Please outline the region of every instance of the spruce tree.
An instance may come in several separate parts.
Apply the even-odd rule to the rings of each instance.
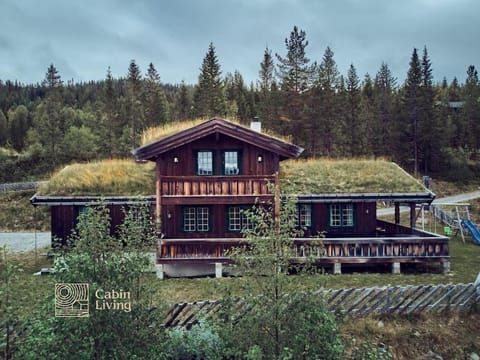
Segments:
[[[130,120],[131,142],[130,146],[133,148],[138,145],[138,137],[145,128],[144,118],[143,97],[142,78],[140,69],[135,60],[131,60],[128,71],[126,88],[127,106],[127,115]]]
[[[264,52],[263,59],[260,65],[258,85],[259,91],[259,102],[258,106],[260,119],[265,123],[266,127],[274,129],[279,125],[276,122],[276,114],[273,99],[272,88],[275,80],[274,73],[274,62],[271,50],[267,47]]]
[[[345,142],[344,151],[347,155],[352,157],[361,155],[364,147],[363,141],[364,133],[360,119],[360,104],[361,100],[360,89],[360,81],[357,75],[356,69],[353,64],[351,64],[348,71],[346,85],[346,106],[345,117],[343,123],[343,138]]]
[[[306,138],[309,133],[304,112],[306,104],[306,92],[311,88],[312,77],[314,69],[314,65],[310,64],[310,60],[306,55],[306,48],[309,44],[307,40],[305,31],[299,30],[297,26],[294,26],[289,38],[285,38],[285,44],[287,52],[285,58],[276,53],[277,62],[277,74],[279,78],[284,101],[283,111],[289,120],[291,125],[289,131],[293,136],[295,142],[302,145],[307,145]]]
[[[102,134],[105,141],[105,147],[104,152],[112,159],[117,153],[116,148],[116,140],[121,136],[123,125],[127,125],[119,123],[119,116],[117,108],[117,97],[115,92],[114,83],[110,67],[108,67],[106,77],[103,88],[103,121]]]
[[[164,124],[167,122],[168,115],[167,106],[167,102],[165,94],[161,87],[160,77],[152,62],[150,63],[147,71],[147,75],[145,79],[145,121],[146,127],[151,127]]]
[[[375,156],[382,156],[393,157],[394,154],[392,149],[396,143],[395,139],[398,138],[396,130],[397,117],[395,114],[395,102],[396,80],[392,74],[390,69],[386,63],[382,63],[376,75],[374,83],[374,92],[375,106],[374,119],[372,128],[373,138],[372,148]]]
[[[203,60],[198,82],[194,96],[194,111],[196,116],[203,117],[224,116],[226,112],[225,98],[223,84],[221,77],[221,71],[220,67],[213,43],[210,43],[208,50]]]
[[[182,81],[180,85],[179,91],[177,95],[176,105],[177,113],[177,119],[180,120],[185,120],[191,117],[191,101],[189,93],[189,90],[186,85],[184,81]]]
[[[47,157],[52,165],[55,166],[59,163],[60,147],[66,130],[60,115],[62,98],[63,83],[57,70],[52,63],[48,68],[43,82],[42,83],[46,93],[44,101],[36,107],[36,111],[34,117],[34,125],[40,137],[42,145],[46,148],[47,153]]]
[[[465,82],[463,94],[464,96],[464,105],[462,111],[464,122],[466,126],[465,137],[465,146],[472,154],[476,153],[476,150],[480,149],[480,104],[479,100],[480,96],[480,85],[477,71],[474,65],[470,65],[467,70],[467,77]]]
[[[374,134],[373,130],[375,118],[375,104],[374,87],[374,83],[369,74],[367,73],[364,78],[361,88],[360,118],[360,122],[363,132],[363,137],[364,147],[362,153],[369,156],[374,154],[373,144],[374,140]]]
[[[340,76],[334,57],[334,52],[327,46],[319,67],[312,97],[311,96],[312,103],[311,107],[313,110],[311,119],[312,131],[318,132],[312,134],[314,139],[319,139],[320,144],[314,144],[313,151],[314,157],[319,153],[324,156],[333,156],[335,152],[335,147],[339,141],[338,137],[339,127],[339,114],[342,109],[339,109],[337,92]]]
[[[425,174],[432,170],[436,170],[435,165],[440,162],[438,156],[443,146],[441,129],[440,131],[438,124],[438,118],[434,106],[434,97],[433,78],[431,62],[429,58],[427,48],[424,47],[421,65],[421,112],[418,127],[419,136],[418,136],[421,159],[422,169]]]
[[[422,104],[422,95],[421,91],[422,81],[422,69],[416,48],[414,49],[411,57],[409,69],[407,73],[407,77],[404,88],[404,92],[402,104],[402,109],[404,120],[403,128],[402,145],[401,153],[406,154],[410,153],[411,157],[403,158],[403,163],[408,163],[411,158],[413,158],[413,171],[415,176],[418,176],[419,166],[419,121],[421,120]]]
[[[226,99],[229,104],[229,110],[227,111],[228,115],[234,117],[243,122],[247,122],[249,119],[249,112],[247,100],[247,90],[245,86],[243,78],[239,71],[235,71],[233,75],[228,73],[225,80],[226,95]]]

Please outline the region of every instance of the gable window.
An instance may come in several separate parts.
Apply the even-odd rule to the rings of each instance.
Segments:
[[[354,227],[354,208],[353,204],[346,204],[330,204],[329,222],[330,227]]]
[[[247,228],[252,229],[253,225],[249,220],[247,216],[244,212],[247,208],[240,206],[230,206],[227,210],[227,227],[228,231],[239,232],[243,229]]]
[[[212,151],[199,151],[198,150],[196,159],[197,171],[197,175],[213,175],[214,170],[213,153]]]
[[[298,223],[300,227],[311,227],[312,225],[312,208],[310,204],[299,204],[298,207]]]
[[[188,232],[206,232],[210,231],[210,211],[209,207],[183,207],[183,231]]]
[[[237,151],[225,151],[223,154],[223,174],[226,175],[236,175],[240,174],[240,153]]]

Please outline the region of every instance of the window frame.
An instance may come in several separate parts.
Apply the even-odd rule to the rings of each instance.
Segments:
[[[212,231],[212,212],[210,206],[197,205],[199,206],[182,206],[182,214],[181,229],[183,233],[207,233]],[[207,222],[200,223],[201,218],[199,217],[202,215],[199,210],[205,210],[206,208],[207,214]],[[189,224],[186,224],[187,211],[190,211],[193,210],[192,215],[193,213],[193,219],[191,219]],[[199,230],[199,226],[205,226],[206,224],[206,229]],[[186,225],[192,226],[193,224],[193,229],[187,228],[186,229]]]
[[[314,219],[313,214],[313,209],[312,204],[297,204],[297,224],[299,228],[306,228],[308,229],[313,228],[314,224],[313,219]],[[308,213],[309,219],[309,224],[305,223],[306,224],[302,224],[301,208],[303,207],[307,208],[309,209]]]
[[[250,207],[243,205],[228,205],[227,207],[226,205],[225,218],[226,218],[225,227],[227,232],[237,233],[241,233],[243,229],[250,227],[250,229],[253,229],[253,223],[249,222],[247,216],[243,213],[246,211],[251,209]],[[230,221],[231,217],[230,210],[235,208],[237,208],[240,210],[239,217],[239,221],[240,229],[236,230],[231,228],[231,223]]]
[[[347,228],[351,229],[355,227],[356,223],[356,208],[354,203],[333,203],[328,205],[328,227],[336,229]],[[339,217],[339,224],[334,224],[332,220],[332,215],[333,215],[332,211],[338,207],[338,212],[337,216]],[[350,213],[345,214],[345,211],[349,211]]]
[[[215,175],[215,152],[212,150],[199,150],[195,151],[194,159],[195,163],[195,175],[200,176],[211,176]],[[199,162],[199,155],[202,153],[210,153],[211,155],[211,174],[201,174],[199,173],[200,169]]]
[[[242,155],[240,150],[222,150],[222,175],[227,176],[237,176],[242,174]],[[226,170],[226,157],[227,153],[236,153],[236,158],[237,162],[236,167],[237,165],[238,172],[234,174],[228,174]]]

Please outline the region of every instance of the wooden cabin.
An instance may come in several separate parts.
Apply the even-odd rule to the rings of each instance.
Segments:
[[[295,160],[304,150],[283,139],[263,133],[258,127],[252,129],[226,120],[215,118],[162,137],[132,151],[140,167],[154,166],[144,180],[145,191],[141,194],[102,194],[116,214],[123,202],[150,201],[159,229],[160,237],[157,248],[157,265],[160,276],[188,276],[214,273],[221,274],[223,266],[231,262],[226,251],[244,241],[240,232],[247,222],[242,210],[253,206],[257,200],[274,200],[271,184],[278,185],[280,192],[296,194],[299,225],[306,229],[302,238],[296,238],[297,256],[292,261],[300,263],[313,256],[317,265],[332,268],[335,273],[341,273],[342,266],[364,264],[390,264],[393,272],[400,272],[401,263],[440,263],[444,272],[449,270],[448,238],[415,229],[418,206],[428,204],[434,199],[434,194],[395,164],[381,160]],[[87,198],[72,190],[65,192],[73,195],[37,194],[32,200],[34,205],[50,205],[52,209],[52,233],[62,240],[74,225],[77,210],[98,198],[89,193]],[[377,220],[377,203],[391,203],[395,208],[394,223]],[[408,207],[409,226],[400,225],[401,210]],[[325,234],[320,246],[312,238],[320,233]],[[113,225],[122,219],[116,216]]]

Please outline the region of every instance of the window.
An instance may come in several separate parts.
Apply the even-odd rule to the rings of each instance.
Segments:
[[[183,231],[188,232],[206,232],[210,231],[210,209],[207,207],[185,207],[183,210]]]
[[[335,227],[350,227],[354,226],[354,211],[353,204],[331,204],[330,207],[330,226]]]
[[[236,175],[240,174],[240,155],[238,151],[225,151],[223,154],[223,174],[226,175]]]
[[[298,205],[298,223],[300,227],[311,227],[312,225],[312,209],[310,204],[302,204]]]
[[[227,227],[228,231],[239,232],[243,229],[248,228],[252,229],[253,225],[249,220],[247,216],[244,212],[247,208],[239,206],[232,206],[227,208]]]
[[[197,175],[213,175],[213,152],[211,151],[198,151],[197,154]]]

